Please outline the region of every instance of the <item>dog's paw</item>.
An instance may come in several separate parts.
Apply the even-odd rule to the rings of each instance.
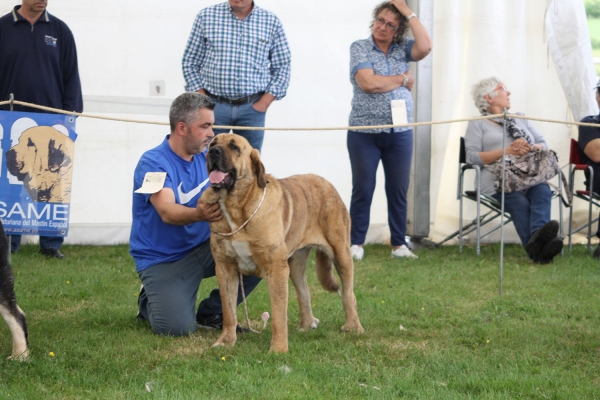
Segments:
[[[361,334],[364,333],[364,329],[359,322],[354,323],[350,323],[348,322],[342,326],[341,331],[346,332],[353,332]]]
[[[227,332],[227,329],[224,328],[220,336],[217,340],[211,347],[225,346],[230,347],[234,346],[237,340],[236,331],[235,333],[235,328],[234,328],[232,333],[231,331]]]
[[[28,348],[27,350],[20,354],[14,355],[7,357],[8,360],[20,362],[30,361],[30,357],[29,350]]]
[[[287,353],[288,351],[288,345],[287,341],[283,343],[276,343],[272,342],[270,347],[269,351],[275,353]]]
[[[302,321],[299,327],[299,331],[304,332],[308,331],[309,327],[311,329],[317,329],[318,325],[319,325],[320,321],[319,319],[313,317],[312,321],[309,323],[303,324]]]

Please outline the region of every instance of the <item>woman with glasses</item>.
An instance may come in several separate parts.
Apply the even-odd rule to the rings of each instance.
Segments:
[[[374,10],[370,37],[353,43],[350,49],[350,80],[353,87],[352,108],[348,125],[356,127],[399,124],[412,122],[413,103],[411,93],[415,81],[409,70],[408,63],[421,60],[430,53],[432,46],[431,39],[420,21],[403,0],[394,0],[381,3]],[[352,256],[359,261],[364,255],[363,246],[370,220],[370,209],[376,182],[376,171],[381,160],[385,176],[385,188],[388,205],[388,218],[391,234],[392,256],[402,258],[417,258],[406,245],[407,192],[409,183],[413,146],[413,133],[411,127],[397,127],[390,129],[378,129],[358,128],[348,131],[347,142],[352,171],[353,187],[350,209]],[[392,117],[392,106],[397,110],[402,110],[395,122]],[[405,36],[409,28],[415,40]]]
[[[464,138],[466,154],[466,163],[481,166],[480,185],[480,192],[501,201],[501,193],[496,193],[493,175],[493,164],[501,159],[503,154],[503,135],[506,127],[505,154],[522,155],[538,149],[547,149],[547,145],[542,135],[528,120],[508,118],[505,120],[500,117],[490,119],[470,121]],[[531,259],[542,264],[550,263],[556,255],[562,251],[563,239],[557,236],[559,228],[558,221],[550,221],[552,192],[546,183],[542,183],[523,191],[505,193],[505,210],[511,215],[515,228],[528,255]],[[482,115],[501,114],[510,108],[510,92],[499,79],[492,77],[482,80],[473,86],[472,95],[476,106]]]

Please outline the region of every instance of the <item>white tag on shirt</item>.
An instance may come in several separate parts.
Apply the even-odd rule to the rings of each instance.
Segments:
[[[408,124],[407,115],[406,103],[403,99],[391,100],[391,105],[392,117],[393,125]]]
[[[135,190],[135,193],[149,194],[153,194],[158,192],[163,188],[167,173],[165,172],[146,172],[142,185],[138,190]]]

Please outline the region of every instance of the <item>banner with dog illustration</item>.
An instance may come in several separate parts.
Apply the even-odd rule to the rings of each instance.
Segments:
[[[69,224],[74,154],[74,143],[77,136],[75,130],[75,117],[66,115],[39,113],[0,111],[1,162],[0,179],[0,218],[7,234],[52,236],[67,236]]]

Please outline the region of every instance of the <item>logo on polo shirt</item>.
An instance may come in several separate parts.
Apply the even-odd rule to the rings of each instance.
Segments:
[[[46,45],[53,46],[51,47],[56,47],[57,45],[57,38],[51,37],[53,36],[45,35],[45,41]]]
[[[187,193],[182,192],[182,186],[183,182],[182,181],[178,187],[177,186],[178,195],[180,202],[182,205],[186,204],[194,198],[209,181],[209,179],[206,179],[206,180],[198,185],[198,186]]]

